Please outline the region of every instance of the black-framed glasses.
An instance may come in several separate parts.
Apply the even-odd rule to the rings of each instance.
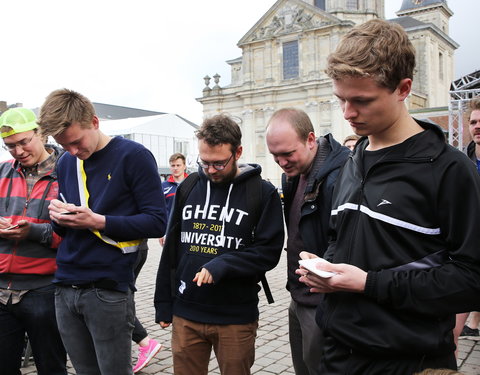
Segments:
[[[225,168],[233,157],[233,152],[232,154],[228,159],[228,160],[224,162],[218,161],[210,163],[208,163],[200,159],[198,155],[197,159],[197,163],[201,168],[206,169],[210,167],[211,166],[218,171],[225,169]]]
[[[2,145],[3,149],[7,150],[8,151],[13,151],[17,148],[15,147],[21,147],[22,149],[28,145],[33,139],[35,137],[36,133],[34,133],[31,138],[26,138],[16,143],[4,143],[6,144]]]

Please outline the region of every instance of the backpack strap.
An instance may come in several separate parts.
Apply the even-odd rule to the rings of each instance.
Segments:
[[[175,194],[175,200],[173,206],[174,211],[172,213],[170,220],[172,228],[168,232],[167,240],[165,244],[166,248],[164,250],[168,251],[170,263],[170,275],[171,293],[172,297],[175,297],[175,280],[177,265],[177,253],[174,240],[177,238],[180,233],[181,225],[181,212],[188,196],[199,179],[199,175],[198,172],[193,172],[186,177],[178,187]],[[172,236],[173,240],[168,241],[168,236]]]
[[[251,242],[253,243],[255,236],[256,227],[261,214],[262,186],[262,179],[260,175],[256,175],[246,181],[246,190],[247,204],[252,230]],[[263,288],[268,302],[269,304],[274,303],[274,300],[267,280],[265,274],[263,274],[260,279]]]

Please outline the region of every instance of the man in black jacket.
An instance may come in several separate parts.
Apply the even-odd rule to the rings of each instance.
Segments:
[[[269,121],[266,136],[267,145],[275,161],[285,172],[282,177],[282,187],[284,194],[284,209],[288,232],[287,248],[288,270],[288,281],[287,286],[292,298],[289,308],[289,336],[293,362],[296,375],[320,375],[320,362],[323,346],[322,332],[315,322],[315,310],[321,299],[321,295],[310,292],[308,287],[299,281],[295,271],[298,267],[299,253],[305,249],[322,257],[328,245],[328,225],[330,216],[333,187],[341,167],[349,156],[349,150],[336,142],[330,134],[324,137],[315,137],[313,126],[306,112],[293,108],[284,108],[275,112]]]
[[[321,368],[322,374],[379,375],[406,375],[428,368],[456,368],[453,334],[456,313],[477,309],[480,290],[480,232],[477,228],[480,217],[480,179],[475,167],[463,153],[446,144],[443,133],[438,126],[416,120],[411,117],[404,103],[411,91],[416,52],[401,25],[380,20],[372,20],[353,28],[343,37],[337,48],[328,58],[327,73],[333,80],[333,90],[340,103],[345,118],[357,134],[362,136],[338,177],[334,191],[332,209],[332,241],[324,257],[332,263],[317,264],[317,269],[336,273],[328,278],[321,278],[303,268],[296,271],[303,276],[299,279],[317,292],[329,293],[317,312],[317,322],[324,328],[325,342]],[[300,255],[306,259],[314,256],[306,252]]]

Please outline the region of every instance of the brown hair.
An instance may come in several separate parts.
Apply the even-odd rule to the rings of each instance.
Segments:
[[[178,159],[182,159],[184,164],[186,164],[186,160],[185,156],[181,153],[175,153],[171,155],[169,159],[169,163],[171,163],[177,160]]]
[[[302,110],[291,107],[276,110],[269,120],[267,126],[275,119],[284,118],[293,127],[298,136],[301,141],[306,142],[308,138],[309,133],[314,133],[314,128],[312,123],[308,115]]]
[[[474,97],[469,103],[469,115],[475,110],[480,110],[480,97]]]
[[[413,79],[415,64],[415,50],[404,29],[398,24],[378,19],[374,19],[352,28],[341,40],[335,51],[329,55],[326,73],[333,79],[341,79],[346,76],[355,77],[371,77],[381,86],[394,91],[402,79],[409,78]]]
[[[202,140],[211,146],[214,146],[224,144],[231,144],[231,153],[235,153],[241,144],[241,140],[242,134],[239,125],[232,119],[228,116],[223,114],[219,114],[204,120],[199,130],[195,133],[198,139]]]
[[[344,139],[343,144],[344,146],[345,144],[345,143],[351,140],[358,141],[361,137],[355,134],[353,134],[348,136]]]
[[[60,89],[54,91],[48,95],[44,103],[40,109],[39,117],[37,122],[41,129],[43,135],[48,136],[55,136],[63,132],[68,126],[78,122],[83,128],[89,128],[92,120],[95,115],[95,110],[90,100],[81,94],[71,90],[65,89]]]

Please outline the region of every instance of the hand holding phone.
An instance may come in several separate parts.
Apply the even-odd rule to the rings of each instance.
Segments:
[[[329,278],[335,275],[337,274],[333,272],[323,271],[316,268],[316,264],[325,262],[328,263],[327,261],[322,258],[311,258],[309,259],[303,259],[299,260],[299,264],[310,272],[311,272],[322,278]]]

